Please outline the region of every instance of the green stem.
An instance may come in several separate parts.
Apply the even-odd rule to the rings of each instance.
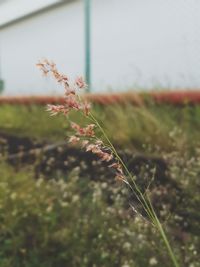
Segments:
[[[156,219],[155,217],[157,223],[158,229],[165,244],[171,259],[175,267],[179,267],[179,265],[173,252],[168,240],[163,228],[158,218],[157,217],[156,215]]]
[[[93,115],[91,112],[90,115],[92,119],[98,127],[102,133],[112,150],[114,154],[119,161],[122,165],[126,172],[128,176],[132,182],[135,188],[135,190],[132,187],[129,183],[128,183],[131,189],[138,200],[141,204],[147,214],[154,224],[154,219],[148,204],[145,199],[142,193],[135,182],[132,175],[131,174],[126,165],[122,159],[119,155],[112,143],[108,137],[104,130],[101,126],[97,120]],[[137,193],[135,192],[136,189]],[[138,195],[139,193],[139,197]]]
[[[112,151],[116,157],[122,165],[126,172],[129,177],[133,183],[135,190],[133,190],[132,186],[128,183],[137,198],[142,205],[150,219],[151,219],[154,226],[156,227],[160,234],[163,240],[168,252],[171,259],[175,267],[179,267],[179,265],[173,252],[167,237],[164,231],[163,227],[158,218],[153,207],[151,202],[149,198],[147,196],[148,202],[146,200],[144,196],[138,187],[131,174],[126,165],[117,152],[115,148],[110,140],[104,130],[99,123],[92,113],[91,113],[89,114],[91,118],[95,123],[98,127],[111,148]]]
[[[162,225],[160,222],[160,221],[157,216],[150,200],[148,196],[148,200],[154,217],[155,218],[156,226],[158,230],[159,231],[162,238],[168,251],[170,257],[175,267],[179,267],[179,265],[173,252],[169,242]]]

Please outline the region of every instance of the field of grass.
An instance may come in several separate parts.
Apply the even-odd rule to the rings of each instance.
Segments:
[[[42,172],[35,175],[35,167],[43,157],[39,156],[36,163],[21,165],[5,162],[5,154],[0,163],[0,212],[1,216],[0,235],[0,267],[78,267],[145,267],[154,266],[171,267],[171,263],[161,240],[149,223],[131,210],[130,204],[137,204],[128,190],[109,176],[105,167],[92,159],[91,165],[83,158],[77,160],[76,155],[69,155],[63,161],[66,165],[64,171],[52,172],[50,176]],[[199,193],[200,153],[199,133],[200,127],[200,106],[196,105],[175,106],[167,105],[150,105],[146,106],[120,105],[115,104],[106,106],[94,105],[95,114],[104,127],[115,145],[131,165],[133,155],[141,155],[140,164],[132,167],[137,173],[137,178],[141,186],[148,186],[151,192],[152,202],[156,209],[162,222],[165,226],[173,248],[181,267],[200,267],[198,252],[200,245],[199,209],[200,201]],[[50,117],[44,106],[0,105],[0,133],[39,140],[37,142],[57,142],[65,140],[70,128],[62,116]],[[155,166],[148,166],[150,157],[154,157],[155,161],[162,160],[166,165],[166,170],[161,169],[162,173],[155,176],[152,182],[152,171]],[[50,154],[45,162],[48,168],[56,161],[57,155]],[[73,115],[81,124],[85,123],[75,112]]]
[[[181,149],[186,146],[193,147],[199,143],[200,117],[200,105],[173,106],[169,105],[149,105],[146,107],[139,107],[128,105],[113,105],[103,106],[94,105],[94,111],[96,116],[105,128],[109,136],[116,145],[116,146],[125,148],[130,146],[142,150],[146,147],[154,147],[158,146],[164,150],[173,150],[175,145],[176,149]],[[45,111],[45,106],[40,106],[32,105],[28,106],[18,105],[0,105],[0,132],[7,133],[19,136],[24,136],[41,140],[62,140],[68,135],[68,126],[64,117],[60,116],[52,117]],[[74,117],[84,124],[78,116],[75,112]]]

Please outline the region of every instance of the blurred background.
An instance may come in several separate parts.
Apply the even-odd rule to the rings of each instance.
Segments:
[[[148,194],[168,237],[174,253],[181,267],[200,267],[199,253],[200,243],[200,138],[200,2],[195,0],[20,0],[0,0],[0,248],[0,267],[173,267],[159,234],[149,221],[144,210],[132,192],[120,182],[115,180],[115,175],[108,165],[90,152],[86,153],[82,147],[70,145],[67,140],[73,133],[66,116],[51,116],[46,110],[46,104],[63,104],[65,100],[63,96],[63,88],[49,77],[43,77],[36,66],[39,60],[46,58],[55,62],[59,70],[73,79],[80,75],[84,76],[89,86],[87,93],[82,97],[92,103],[92,111],[129,169],[142,193]],[[85,127],[89,122],[77,111],[70,113],[70,119]],[[97,132],[97,137],[102,138],[101,133]]]
[[[195,0],[165,0],[128,0],[124,1],[118,0],[31,0],[1,0],[0,5],[0,78],[4,84],[4,95],[15,95],[58,94],[62,91],[49,81],[41,78],[35,67],[35,63],[42,58],[48,58],[56,62],[60,67],[62,71],[71,75],[86,74],[90,76],[91,90],[101,92],[163,88],[167,89],[188,88],[200,88],[200,21],[199,17],[200,9],[200,3]]]

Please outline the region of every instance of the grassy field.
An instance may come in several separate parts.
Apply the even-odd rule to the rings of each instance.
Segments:
[[[0,255],[0,267],[78,267],[142,267],[155,266],[172,267],[164,247],[158,235],[147,221],[136,214],[131,209],[130,204],[135,204],[135,200],[127,189],[119,183],[109,178],[105,166],[98,165],[94,158],[88,168],[85,159],[77,160],[76,155],[65,158],[66,169],[48,176],[42,172],[35,176],[35,167],[41,159],[40,155],[35,163],[23,165],[8,164],[2,157],[0,165],[0,212],[1,216],[0,237],[1,250]],[[166,228],[175,253],[182,267],[199,267],[198,249],[200,245],[199,235],[200,231],[199,224],[200,216],[198,212],[200,201],[199,193],[200,153],[199,135],[200,125],[200,106],[196,105],[191,106],[149,105],[145,107],[138,107],[131,105],[115,105],[103,106],[94,105],[94,112],[117,148],[126,156],[131,166],[131,156],[137,154],[142,155],[141,166],[136,168],[138,181],[144,186],[150,186],[152,200],[162,222]],[[64,140],[70,131],[64,117],[50,117],[44,106],[0,105],[0,133],[37,140],[41,142],[56,142]],[[152,181],[152,165],[150,170],[148,157],[155,157],[166,164],[166,170],[161,169],[163,173]],[[58,156],[51,154],[46,162],[48,168]],[[76,114],[72,114],[81,124],[85,123]],[[69,161],[72,165],[69,171]]]
[[[199,143],[200,117],[200,106],[196,105],[192,106],[187,106],[153,105],[149,105],[146,107],[136,107],[132,105],[109,105],[104,107],[96,105],[94,108],[94,113],[105,128],[112,141],[119,147],[132,147],[144,150],[147,146],[152,147],[158,146],[164,150],[173,150],[175,145],[176,149],[181,149],[186,146],[193,147]],[[62,140],[68,135],[68,126],[64,117],[60,116],[54,117],[50,117],[43,106],[29,105],[31,106],[15,105],[0,105],[0,131],[6,133],[33,138],[40,140]],[[75,114],[76,120],[81,120],[76,113]]]

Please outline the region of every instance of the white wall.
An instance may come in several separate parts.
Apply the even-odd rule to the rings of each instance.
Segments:
[[[83,21],[82,6],[80,2],[71,4],[67,4],[64,6],[18,23],[1,31],[0,36],[2,76],[5,80],[6,86],[5,94],[46,94],[55,92],[55,87],[54,83],[42,77],[35,65],[40,58],[48,58],[54,60],[63,71],[72,75],[83,73],[83,64],[84,60],[83,55]]]
[[[19,18],[23,17],[27,15],[38,11],[46,7],[48,7],[57,4],[57,3],[65,1],[66,0],[27,0],[0,0],[0,26],[4,25]]]
[[[144,88],[166,87],[175,88],[200,88],[200,0],[194,0],[111,0],[92,0],[92,72],[93,90],[103,91],[107,90],[126,90],[137,87]],[[6,82],[5,94],[37,94],[60,93],[61,89],[56,88],[53,82],[48,79],[41,78],[39,72],[34,66],[38,59],[46,57],[55,61],[61,70],[74,76],[84,73],[84,32],[83,1],[79,0],[15,24],[0,31],[0,43],[2,75]]]

